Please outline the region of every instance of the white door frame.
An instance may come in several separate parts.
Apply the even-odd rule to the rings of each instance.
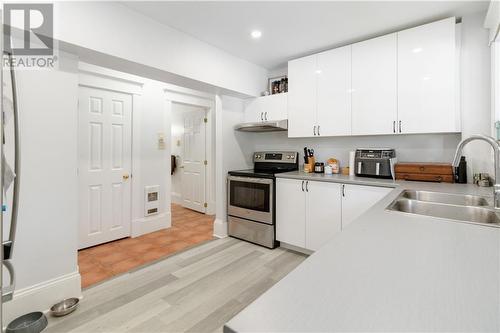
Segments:
[[[206,153],[207,166],[205,170],[205,196],[207,203],[206,215],[214,215],[216,210],[215,203],[215,151],[214,147],[215,143],[215,96],[210,94],[206,94],[196,91],[190,89],[177,87],[172,85],[164,89],[165,95],[165,108],[166,112],[165,123],[165,127],[168,128],[168,135],[165,137],[169,138],[168,144],[172,141],[171,124],[172,103],[182,104],[206,109],[206,115],[207,121],[206,126],[205,155]],[[167,188],[170,188],[167,183]],[[171,181],[169,176],[169,182]]]
[[[138,174],[138,161],[135,157],[137,152],[134,149],[134,135],[136,127],[134,117],[139,105],[139,101],[142,94],[143,83],[124,79],[98,73],[92,70],[88,70],[86,65],[82,64],[79,68],[79,87],[85,87],[129,94],[132,99],[132,106],[131,115],[132,119],[131,130],[131,175],[132,179],[130,191],[130,202],[128,203],[130,211],[128,224],[130,225],[130,232],[128,236],[133,236],[134,231],[132,227],[133,213],[132,205],[135,191],[137,191],[133,175]],[[82,222],[78,219],[78,226]],[[77,137],[81,134],[77,131]],[[78,107],[76,112],[79,112]]]

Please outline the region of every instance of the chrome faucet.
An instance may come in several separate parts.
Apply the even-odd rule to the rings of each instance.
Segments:
[[[466,144],[470,142],[475,140],[479,140],[484,141],[488,143],[492,146],[494,152],[495,184],[493,187],[494,193],[494,209],[500,209],[500,143],[492,137],[484,135],[473,135],[461,141],[457,147],[454,159],[452,163],[454,167],[458,167],[462,154],[463,149]]]

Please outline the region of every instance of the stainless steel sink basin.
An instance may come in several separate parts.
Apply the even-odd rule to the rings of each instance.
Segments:
[[[412,214],[428,216],[458,221],[468,223],[478,224],[496,227],[500,227],[500,210],[496,210],[490,206],[488,200],[483,197],[467,195],[459,195],[435,192],[419,191],[411,191],[407,190],[402,192],[387,208],[388,210]]]
[[[403,198],[411,199],[420,201],[440,203],[447,204],[465,206],[489,206],[490,204],[486,198],[478,196],[468,195],[462,195],[443,193],[438,192],[420,191],[407,190],[402,193]]]

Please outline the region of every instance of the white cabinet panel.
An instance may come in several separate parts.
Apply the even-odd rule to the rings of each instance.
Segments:
[[[259,97],[248,100],[245,103],[245,122],[254,122],[265,121],[280,120],[287,119],[287,93],[282,93],[273,95]]]
[[[328,51],[318,54],[317,63],[318,78],[317,89],[317,123],[320,136],[330,136],[351,135],[351,46],[347,46]]]
[[[277,240],[293,245],[305,248],[305,229],[306,209],[305,198],[306,192],[302,190],[304,181],[300,180],[283,179],[276,179],[276,236]]]
[[[288,63],[288,76],[289,80],[288,93],[288,137],[305,137],[314,136],[313,128],[316,124],[316,108],[317,80],[316,65],[317,55],[310,56],[294,60]]]
[[[324,182],[308,181],[306,187],[306,248],[311,250],[316,251],[337,233],[341,231],[341,184]]]
[[[456,104],[456,58],[455,17],[398,32],[398,117],[401,122],[401,133],[411,133],[456,132],[460,131],[459,113]]]
[[[371,186],[351,185],[345,184],[342,193],[342,228],[344,228],[350,223],[365,212],[386,195],[393,190],[391,188],[377,187]]]
[[[394,123],[397,119],[397,35],[394,33],[352,45],[352,134],[357,135],[386,134],[390,134],[394,133],[393,129]]]

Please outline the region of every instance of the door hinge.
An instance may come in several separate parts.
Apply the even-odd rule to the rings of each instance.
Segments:
[[[208,119],[206,118],[204,118],[204,123],[207,123],[208,121]]]
[[[204,206],[206,209],[208,206],[208,205],[205,201]]]
[[[204,160],[204,165],[208,165],[208,161],[206,160]]]

